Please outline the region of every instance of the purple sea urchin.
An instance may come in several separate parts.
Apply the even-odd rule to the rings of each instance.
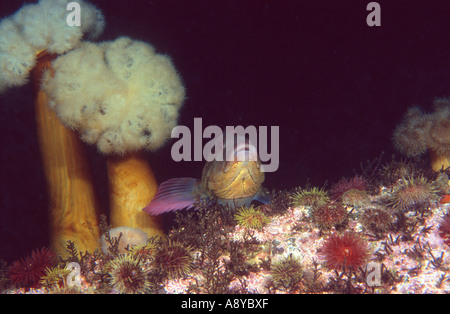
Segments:
[[[433,182],[431,182],[422,176],[418,177],[403,178],[394,188],[393,192],[389,199],[388,203],[390,207],[400,211],[418,210],[422,210],[432,201],[437,201],[439,197],[437,196],[438,189]]]

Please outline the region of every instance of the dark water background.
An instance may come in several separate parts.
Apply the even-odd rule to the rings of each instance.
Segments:
[[[148,1],[99,0],[93,1],[103,12],[107,20],[106,30],[100,40],[113,40],[120,36],[127,36],[151,43],[162,53],[170,55],[183,78],[188,96],[180,116],[180,124],[193,128],[193,117],[202,117],[203,125],[234,126],[280,126],[280,164],[278,172],[266,174],[266,186],[278,189],[289,189],[309,182],[320,187],[327,179],[331,184],[343,177],[352,176],[362,162],[376,158],[384,151],[386,161],[394,152],[391,141],[392,131],[408,107],[416,103],[429,111],[434,97],[449,95],[450,79],[449,2],[445,1],[377,1],[381,6],[381,27],[367,27],[367,1],[174,0]],[[10,90],[0,96],[0,138],[2,146],[0,168],[0,258],[12,261],[33,249],[48,245],[45,184],[40,165],[30,86]],[[200,177],[203,162],[173,162],[170,157],[171,141],[160,151],[148,155],[159,181],[181,176]],[[91,147],[90,156],[95,167],[99,188],[107,209],[105,166],[102,158]],[[0,17],[8,16],[20,8],[22,1],[1,1]]]

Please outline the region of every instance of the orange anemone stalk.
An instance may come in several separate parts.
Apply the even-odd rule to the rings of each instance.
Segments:
[[[150,166],[143,153],[139,152],[128,153],[124,156],[107,156],[107,166],[109,186],[110,206],[110,220],[113,227],[119,227],[124,226],[138,228],[146,232],[148,236],[164,235],[161,219],[150,215],[143,211],[143,208],[148,205],[156,193],[158,187],[156,179]]]
[[[432,150],[430,150],[430,160],[431,166],[434,171],[438,172],[443,169],[446,169],[450,167],[450,154],[439,154],[436,152]]]
[[[52,70],[51,61],[56,57],[43,51],[38,56],[38,62],[31,74],[35,101],[34,101],[38,135],[41,157],[47,186],[49,206],[50,234],[52,248],[61,255],[66,255],[66,245],[68,240],[72,240],[80,251],[92,251],[98,247],[99,236],[97,211],[98,201],[94,188],[93,178],[84,145],[75,132],[64,127],[55,113],[48,105],[48,96],[40,88],[43,70]]]

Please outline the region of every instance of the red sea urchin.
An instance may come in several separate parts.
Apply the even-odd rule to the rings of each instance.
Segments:
[[[348,269],[353,271],[364,265],[367,259],[369,253],[367,244],[361,237],[349,232],[347,232],[341,235],[337,234],[333,234],[328,237],[323,245],[318,252],[321,260],[323,260],[328,268],[336,270],[344,270]]]
[[[9,279],[14,285],[24,287],[31,287],[37,285],[41,277],[45,275],[46,269],[54,265],[56,258],[56,254],[51,250],[47,248],[43,248],[40,250],[36,250],[31,253],[31,255],[16,261],[9,267],[7,271]]]

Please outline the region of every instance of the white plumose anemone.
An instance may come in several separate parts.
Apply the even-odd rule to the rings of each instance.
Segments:
[[[85,35],[90,39],[94,39],[102,33],[105,23],[102,13],[94,5],[82,0],[77,1],[81,8],[81,26],[68,26],[67,21],[68,12],[67,5],[71,0],[41,0],[37,3],[25,5],[11,16],[4,18],[0,21],[0,93],[10,87],[24,85],[27,81],[30,72],[36,62],[36,55],[41,51],[45,50],[51,53],[62,54],[79,45]]]
[[[52,64],[55,74],[45,73],[42,88],[51,98],[50,106],[54,109],[65,126],[78,131],[83,141],[96,145],[101,152],[107,154],[123,154],[145,150],[155,150],[161,147],[170,136],[172,129],[177,125],[179,110],[185,98],[185,90],[179,75],[168,57],[157,53],[151,45],[125,37],[122,37],[114,41],[97,44],[85,42],[78,48],[57,58]]]

